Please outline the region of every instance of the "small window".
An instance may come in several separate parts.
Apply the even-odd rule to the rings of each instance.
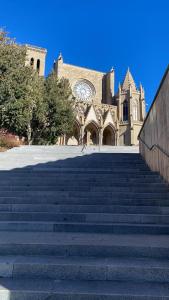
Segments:
[[[33,69],[34,65],[34,58],[32,57],[30,61],[30,65]]]
[[[128,103],[126,99],[123,103],[123,121],[128,121]]]
[[[39,74],[40,70],[40,59],[38,59],[37,62],[37,71]]]

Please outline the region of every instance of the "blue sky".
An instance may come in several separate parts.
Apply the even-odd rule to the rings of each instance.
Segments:
[[[48,52],[46,70],[46,74],[50,72],[54,60],[60,51],[62,51],[65,62],[107,72],[113,65],[116,73],[116,89],[118,85],[118,82],[123,80],[128,65],[138,86],[140,80],[145,88],[148,107],[152,101],[158,86],[169,61],[169,0],[163,0],[159,1],[153,0],[90,0],[33,0],[26,1],[22,0],[0,0],[0,25],[4,27],[21,43],[28,43],[47,48]]]

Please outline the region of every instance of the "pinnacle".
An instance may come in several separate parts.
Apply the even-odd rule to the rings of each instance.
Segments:
[[[63,60],[63,57],[61,52],[60,51],[58,58],[58,60]]]
[[[129,68],[128,68],[125,78],[122,85],[122,90],[127,90],[125,91],[129,90],[129,89],[131,85],[131,89],[134,91],[136,91],[136,86],[133,78]]]

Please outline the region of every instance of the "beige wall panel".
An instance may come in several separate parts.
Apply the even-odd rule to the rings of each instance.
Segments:
[[[143,125],[140,135],[140,151],[142,155],[145,159],[150,168],[155,171],[159,171],[162,176],[169,182],[169,156],[168,158],[169,152],[169,68],[165,74],[162,81],[159,89],[154,100],[149,112]]]
[[[85,79],[89,81],[93,84],[96,93],[93,99],[94,101],[94,103],[101,103],[102,99],[102,83],[104,75],[104,73],[99,72],[92,70],[67,64],[61,63],[58,64],[58,70],[57,70],[59,78],[63,77],[68,79],[70,83],[71,87],[73,87],[76,82],[80,79]]]
[[[26,65],[30,65],[30,64],[32,57],[34,61],[34,65],[32,66],[34,70],[37,70],[37,62],[39,59],[40,63],[39,74],[40,76],[44,76],[45,74],[45,63],[47,50],[42,48],[35,47],[26,45],[27,51]]]

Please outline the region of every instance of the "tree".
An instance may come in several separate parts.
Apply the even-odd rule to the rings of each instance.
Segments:
[[[74,122],[73,105],[73,99],[68,80],[63,79],[59,80],[57,77],[56,73],[52,72],[46,79],[39,77],[38,73],[29,66],[25,66],[27,48],[16,44],[14,39],[9,38],[7,34],[2,30],[0,30],[0,126],[20,136],[25,136],[29,144],[32,143],[46,143],[55,144],[57,140],[58,136],[71,134]]]
[[[75,119],[73,108],[74,100],[69,83],[69,81],[63,78],[59,80],[54,70],[46,79],[45,84],[45,101],[47,104],[47,116],[46,133],[46,137],[49,143],[55,144],[59,136],[64,135],[70,135],[72,132]]]
[[[45,123],[45,104],[43,100],[44,90],[44,80],[38,76],[38,75],[30,66],[25,66],[26,56],[26,47],[17,45],[14,40],[9,38],[3,30],[0,30],[0,125],[5,128],[18,135],[25,136],[30,144],[34,138],[37,138]]]
[[[25,68],[27,72],[24,72],[22,77],[23,81],[21,85],[22,92],[18,98],[11,99],[0,106],[1,118],[1,126],[20,136],[25,136],[29,144],[33,142],[38,139],[41,134],[41,132],[45,125],[45,116],[46,110],[44,101],[43,97],[44,91],[44,82],[43,78],[40,78],[37,73],[32,72],[29,68]]]

